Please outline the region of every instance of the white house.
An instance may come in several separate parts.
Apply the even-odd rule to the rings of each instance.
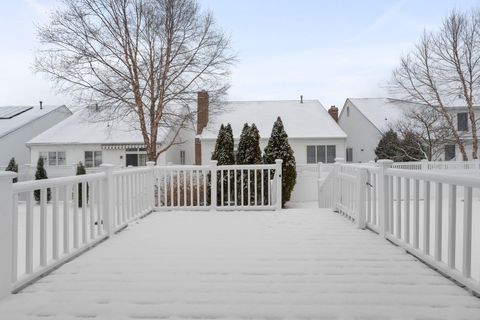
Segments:
[[[225,103],[223,107],[224,111],[210,120],[207,115],[204,120],[199,109],[199,122],[197,127],[201,129],[197,133],[197,148],[201,152],[197,151],[197,156],[204,164],[209,162],[214,148],[220,125],[230,123],[232,127],[235,143],[237,147],[242,129],[245,123],[256,125],[259,131],[261,149],[264,149],[270,136],[273,125],[277,117],[281,117],[283,123],[295,156],[297,164],[307,164],[320,162],[332,163],[336,157],[344,157],[347,136],[318,100],[300,100],[260,101],[230,101]]]
[[[384,132],[401,120],[405,118],[405,112],[412,108],[427,107],[401,100],[388,98],[348,98],[345,103],[339,117],[338,123],[347,135],[346,156],[347,162],[367,162],[376,159],[375,150]],[[449,107],[449,111],[456,122],[457,129],[464,137],[468,156],[470,156],[472,148],[469,135],[471,130],[466,107]],[[446,144],[444,147],[444,153],[438,160],[461,160],[458,147],[453,144]],[[480,117],[480,107],[475,109],[476,118]]]
[[[31,151],[30,163],[36,163],[39,157],[43,157],[48,167],[70,166],[79,162],[83,162],[87,168],[94,168],[103,163],[110,163],[118,167],[135,166],[145,165],[147,157],[141,132],[134,127],[133,123],[126,120],[110,121],[99,121],[95,122],[91,112],[86,107],[41,134],[30,140],[27,144]],[[162,141],[166,135],[165,132],[160,131],[158,141]],[[161,155],[158,163],[166,163],[165,155]]]
[[[17,163],[22,164],[30,163],[30,152],[26,144],[31,139],[63,120],[73,113],[65,106],[44,106],[41,102],[39,106],[27,106],[23,107],[17,106],[0,106],[0,166],[6,166],[11,158],[15,157]]]

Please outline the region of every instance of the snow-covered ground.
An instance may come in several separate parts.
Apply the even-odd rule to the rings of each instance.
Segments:
[[[480,319],[480,300],[372,232],[358,229],[351,222],[330,210],[300,208],[273,212],[237,212],[233,213],[189,212],[154,213],[76,259],[68,263],[18,294],[10,296],[0,303],[0,319],[31,319],[41,317],[52,319],[98,318],[103,319],[272,319]]]

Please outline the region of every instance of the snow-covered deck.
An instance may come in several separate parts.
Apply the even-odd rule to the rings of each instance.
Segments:
[[[21,292],[11,296],[0,302],[0,319],[76,319],[80,318],[117,319],[464,319],[480,319],[480,300],[395,246],[368,230],[360,230],[345,218],[327,209],[298,208],[274,212],[238,212],[232,213],[190,212],[154,213],[57,270]]]

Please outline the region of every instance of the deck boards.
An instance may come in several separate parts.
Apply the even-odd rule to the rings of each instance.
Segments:
[[[326,209],[299,208],[274,212],[237,212],[227,213],[191,212],[154,213],[22,291],[0,302],[0,319],[148,319],[431,319],[480,319],[480,300],[377,235],[367,230],[359,230],[345,218]]]

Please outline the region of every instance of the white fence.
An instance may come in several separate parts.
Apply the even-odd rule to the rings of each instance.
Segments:
[[[460,175],[454,173],[398,169],[393,167],[393,162],[389,160],[380,160],[377,166],[364,166],[338,163],[332,172],[319,188],[319,206],[333,208],[355,222],[359,228],[368,228],[378,233],[438,270],[454,279],[476,293],[480,293],[480,201],[474,197],[474,191],[480,190],[480,177]],[[469,170],[473,167],[463,167]],[[454,170],[459,167],[450,167]]]
[[[273,210],[281,208],[281,174],[282,160],[277,160],[275,164],[247,165],[217,166],[217,161],[212,161],[211,165],[205,166],[172,166],[156,167],[155,171],[156,191],[156,204],[159,209],[185,209],[208,210],[212,209],[221,210]]]
[[[0,298],[23,287],[68,260],[109,237],[132,221],[138,219],[156,209],[178,209],[197,210],[201,209],[234,210],[272,210],[281,209],[281,184],[282,160],[278,160],[273,165],[217,166],[215,161],[211,166],[154,166],[153,162],[147,163],[147,167],[126,169],[114,172],[114,166],[106,164],[101,166],[101,172],[83,175],[13,183],[13,178],[18,176],[12,172],[0,172]]]

